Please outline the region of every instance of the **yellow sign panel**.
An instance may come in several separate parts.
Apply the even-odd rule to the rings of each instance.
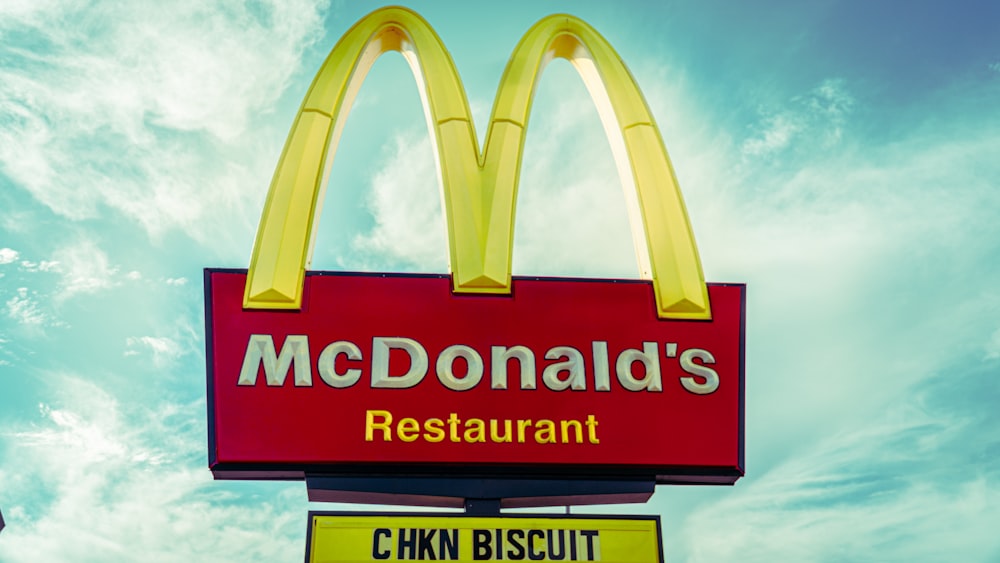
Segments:
[[[597,518],[538,516],[472,517],[461,515],[448,516],[327,514],[311,513],[307,559],[308,563],[351,563],[381,561],[453,561],[464,562],[487,561],[601,561],[607,563],[662,563],[658,517]]]

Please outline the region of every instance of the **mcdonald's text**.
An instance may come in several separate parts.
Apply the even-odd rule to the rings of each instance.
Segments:
[[[666,320],[656,317],[654,290],[648,282],[620,280],[567,280],[514,278],[512,295],[460,295],[453,293],[449,276],[317,273],[306,275],[301,311],[243,309],[244,271],[208,270],[206,274],[211,467],[217,478],[300,478],[309,472],[333,473],[377,469],[381,474],[526,472],[535,475],[651,474],[661,482],[731,483],[742,474],[743,326],[743,285],[709,284],[713,318],[707,321]]]
[[[371,347],[371,364],[362,363],[365,354],[355,342],[339,340],[326,345],[318,357],[318,370],[321,380],[332,388],[348,388],[357,385],[367,367],[371,387],[382,389],[408,389],[420,384],[428,373],[429,360],[426,348],[416,340],[404,337],[373,337]],[[237,385],[254,386],[261,371],[268,386],[283,386],[290,370],[294,375],[294,386],[311,387],[314,380],[308,335],[287,335],[277,354],[273,335],[250,334]],[[612,390],[607,340],[590,342],[592,364],[586,361],[579,346],[552,346],[545,352],[544,359],[553,361],[542,370],[542,385],[550,391],[587,391],[589,378],[594,391],[607,392]],[[640,349],[628,348],[620,351],[615,362],[616,387],[633,392],[663,392],[659,346],[657,342],[643,341]],[[485,367],[482,354],[472,346],[454,344],[443,349],[435,361],[437,381],[451,391],[466,391],[483,383]],[[677,379],[686,391],[701,395],[713,393],[719,386],[718,373],[709,366],[715,363],[714,355],[706,349],[691,348],[678,353],[678,343],[668,342],[663,345],[663,359],[675,359],[683,375]],[[517,380],[522,391],[538,389],[535,351],[523,345],[505,346],[492,345],[490,349],[491,369],[488,387],[495,390],[508,390],[509,366],[515,364],[520,374]],[[337,365],[340,358],[354,366],[338,369]],[[635,365],[641,365],[641,376],[637,377],[634,371]],[[587,365],[592,368],[588,378]],[[399,365],[392,364],[393,356]]]

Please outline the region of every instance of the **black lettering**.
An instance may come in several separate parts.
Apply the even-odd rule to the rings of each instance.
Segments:
[[[477,529],[473,531],[473,560],[492,560],[491,534],[490,530],[485,530]]]
[[[510,546],[507,553],[507,559],[514,560],[523,560],[525,556],[525,552],[523,544],[521,542],[524,538],[524,531],[519,529],[512,529],[507,531],[507,541]]]
[[[399,535],[397,549],[397,558],[403,560],[416,560],[417,529],[398,529]],[[407,538],[407,531],[410,531],[409,538]]]
[[[547,536],[548,556],[550,560],[558,561],[562,560],[566,557],[564,530],[547,530]],[[553,537],[557,532],[558,534],[558,554],[557,554]]]
[[[569,530],[569,537],[570,559],[572,562],[577,560],[576,530]]]
[[[381,542],[381,537],[389,538],[391,542],[391,530],[384,528],[379,528],[374,530],[372,544],[372,558],[376,560],[387,560],[391,555],[391,549],[382,550],[380,546]]]
[[[533,538],[538,538],[539,542],[544,542],[545,534],[543,530],[529,530],[527,533],[527,542],[528,558],[531,560],[544,560],[546,553],[543,551],[536,551],[535,546],[536,542]]]
[[[447,530],[441,529],[439,537],[439,555],[442,560],[458,560],[458,529]]]
[[[419,529],[419,541],[418,560],[436,560],[433,544],[431,543],[437,531],[436,529]]]
[[[594,538],[598,536],[598,530],[581,530],[580,534],[587,539],[587,559],[585,560],[591,561],[595,560],[596,555],[594,551]]]

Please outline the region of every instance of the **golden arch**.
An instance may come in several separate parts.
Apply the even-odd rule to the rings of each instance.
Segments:
[[[398,51],[406,58],[416,79],[435,146],[445,208],[454,291],[469,293],[510,293],[514,218],[522,152],[535,85],[545,65],[556,56],[569,60],[580,73],[596,105],[610,141],[630,211],[633,236],[643,277],[653,279],[659,318],[711,319],[708,296],[700,261],[681,193],[657,126],[632,76],[608,42],[586,23],[568,14],[547,16],[530,28],[515,48],[499,85],[483,152],[479,148],[465,92],[447,49],[428,23],[417,14],[405,8],[391,7],[373,11],[348,30],[331,52],[317,74],[290,131],[271,184],[257,234],[243,304],[249,309],[297,309],[301,306],[303,279],[310,259],[317,219],[326,183],[327,156],[334,153],[354,97],[375,60],[385,52]]]

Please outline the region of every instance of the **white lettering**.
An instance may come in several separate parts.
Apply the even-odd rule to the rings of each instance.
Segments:
[[[551,364],[543,370],[542,380],[546,387],[557,392],[569,388],[575,391],[586,390],[586,381],[583,356],[577,349],[567,346],[556,346],[547,351],[545,358],[551,360],[565,357],[566,361]],[[567,371],[569,375],[565,379],[561,379],[558,374],[563,371]]]
[[[372,348],[372,372],[371,387],[376,388],[392,388],[396,389],[409,388],[418,384],[427,373],[428,365],[428,358],[425,349],[417,342],[409,338],[397,337],[374,337]],[[405,351],[410,356],[410,368],[406,373],[400,376],[389,376],[389,369],[390,349],[397,349]]]
[[[640,391],[645,390],[655,392],[662,392],[662,387],[657,343],[653,342],[643,342],[643,350],[631,349],[625,349],[618,357],[616,364],[616,370],[619,381],[624,388],[630,391]],[[632,364],[638,361],[644,365],[645,373],[643,379],[636,379],[632,373]]]
[[[272,335],[251,334],[238,380],[238,385],[255,386],[260,366],[263,366],[267,386],[282,386],[290,368],[294,364],[294,386],[312,386],[312,378],[307,335],[288,335],[283,343],[280,354],[276,354]]]
[[[370,371],[371,388],[402,389],[416,387],[426,376],[432,359],[435,363],[437,379],[449,390],[466,391],[481,385],[486,377],[484,356],[473,346],[457,344],[449,346],[431,359],[422,344],[407,337],[373,337],[370,364],[361,348],[353,342],[341,340],[328,343],[319,355],[316,366],[321,380],[331,388],[341,389],[353,387]],[[683,350],[674,342],[664,342],[662,350],[656,342],[643,341],[641,349],[626,348],[618,352],[614,367],[617,380],[622,389],[632,392],[662,392],[664,374],[671,379],[679,366],[678,380],[686,391],[699,395],[713,394],[720,385],[719,372],[713,367],[717,360],[709,350],[698,348]],[[238,386],[255,386],[261,373],[269,387],[282,387],[292,372],[295,387],[309,387],[314,384],[308,336],[304,335],[286,335],[278,352],[274,340],[283,337],[265,334],[250,334],[237,382]],[[552,391],[586,391],[591,376],[595,392],[611,392],[610,356],[618,350],[610,350],[609,341],[595,339],[591,344],[592,367],[579,349],[571,346],[554,346],[546,351],[544,358],[549,361],[540,374],[543,386]],[[538,375],[534,349],[521,345],[490,347],[490,388],[502,390],[518,385],[521,390],[535,390],[538,386]],[[510,362],[515,360],[519,383],[510,381]],[[462,359],[467,369],[455,368]]]
[[[683,351],[680,358],[680,366],[688,374],[704,379],[704,383],[700,383],[693,377],[680,377],[681,383],[686,390],[692,393],[701,395],[710,394],[717,390],[719,385],[719,378],[716,371],[704,365],[694,363],[695,358],[705,364],[715,364],[715,358],[708,350],[694,348]]]
[[[337,372],[335,366],[337,356],[343,354],[350,360],[358,361],[363,359],[361,351],[354,343],[346,341],[338,341],[332,343],[325,348],[319,357],[317,366],[320,376],[325,383],[335,388],[345,388],[350,387],[357,383],[362,374],[361,368],[349,368],[342,374]]]
[[[595,391],[610,391],[609,361],[608,356],[608,346],[606,341],[593,341],[592,346],[594,365]]]
[[[467,345],[452,345],[441,352],[436,363],[437,378],[448,388],[457,391],[464,391],[472,388],[481,381],[484,370],[483,360],[477,351]],[[467,364],[467,374],[462,378],[456,377],[453,369],[454,363],[457,358],[464,358]]]
[[[496,389],[507,389],[507,364],[510,359],[518,359],[520,371],[521,389],[532,390],[536,389],[535,362],[534,354],[529,348],[522,346],[514,346],[509,348],[502,346],[491,346],[491,388]]]

